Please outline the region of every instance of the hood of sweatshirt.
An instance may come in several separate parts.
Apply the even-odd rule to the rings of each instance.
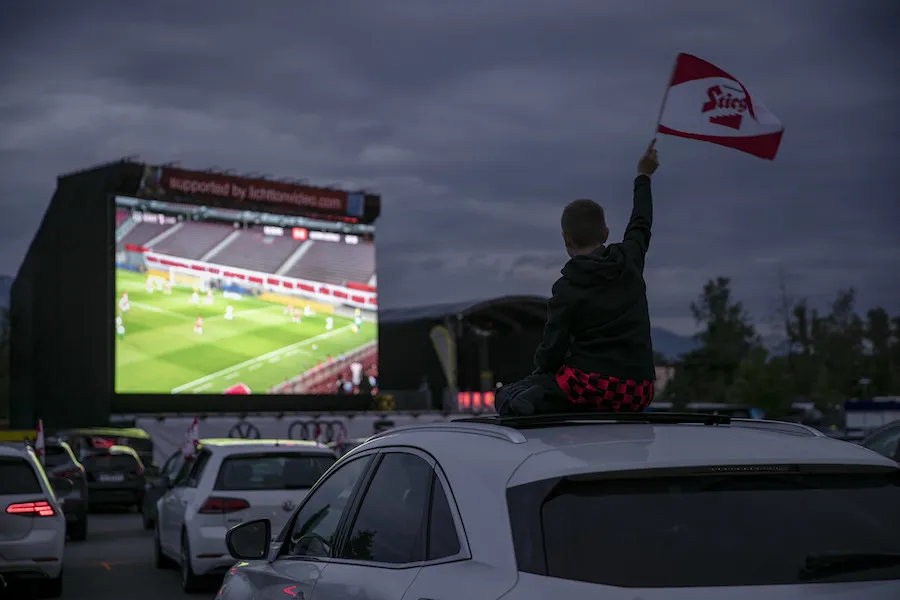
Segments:
[[[621,276],[626,266],[626,259],[617,243],[609,246],[602,246],[590,253],[573,257],[566,263],[560,273],[578,287],[590,287],[605,282],[616,279]]]

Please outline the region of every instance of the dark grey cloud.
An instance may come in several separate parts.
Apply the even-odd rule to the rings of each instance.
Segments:
[[[900,52],[894,35],[900,12],[896,0],[727,3],[718,1],[495,0],[491,2],[423,0],[252,3],[221,0],[214,3],[46,3],[6,8],[0,24],[0,237],[0,272],[15,273],[60,172],[131,154],[198,167],[219,166],[370,187],[384,193],[378,252],[381,301],[388,307],[515,293],[546,293],[564,259],[558,231],[558,212],[572,197],[594,197],[606,206],[614,235],[620,234],[628,217],[633,167],[650,134],[674,54],[683,51],[700,55],[738,76],[788,127],[779,157],[771,163],[713,146],[665,138],[658,143],[663,164],[656,179],[656,222],[647,276],[655,323],[681,330],[690,328],[687,307],[707,278],[720,274],[733,275],[737,292],[758,319],[775,310],[779,271],[784,273],[792,293],[825,304],[838,287],[857,286],[863,304],[900,309],[900,210],[896,189]]]

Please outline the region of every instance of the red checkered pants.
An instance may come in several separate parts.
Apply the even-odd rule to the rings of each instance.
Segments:
[[[654,381],[639,381],[589,373],[564,365],[558,371],[555,377],[557,383],[572,404],[583,405],[586,411],[632,412],[642,412],[652,401],[654,393]]]

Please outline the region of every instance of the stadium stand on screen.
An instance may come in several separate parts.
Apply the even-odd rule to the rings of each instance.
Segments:
[[[117,197],[115,213],[115,336],[115,393],[120,394],[314,394],[370,393],[377,388],[377,327],[374,226],[361,224],[338,228],[334,223],[293,216]]]

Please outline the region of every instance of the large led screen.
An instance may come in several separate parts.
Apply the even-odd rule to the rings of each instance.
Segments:
[[[115,210],[115,389],[117,394],[371,394],[377,389],[377,313],[374,232],[373,226],[310,220],[301,217],[118,197]]]

